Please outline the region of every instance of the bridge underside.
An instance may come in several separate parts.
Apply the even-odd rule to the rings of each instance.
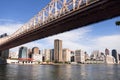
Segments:
[[[48,23],[41,27],[40,28],[38,24],[37,26],[38,28],[34,30],[29,32],[30,33],[24,33],[24,34],[13,39],[7,43],[3,45],[0,46],[0,50],[3,50],[18,46],[19,45],[29,42],[40,39],[50,36],[60,33],[74,29],[78,28],[91,24],[99,22],[104,20],[113,18],[114,17],[120,16],[120,1],[118,0],[101,0],[101,1],[94,4],[80,9],[81,10],[74,11],[65,15],[58,19]]]

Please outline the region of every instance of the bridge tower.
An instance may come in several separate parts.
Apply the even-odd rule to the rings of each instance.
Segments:
[[[6,63],[6,59],[8,59],[9,55],[9,48],[8,50],[0,51],[0,64],[5,64]]]
[[[9,56],[9,49],[5,50],[0,50],[0,64],[6,64],[6,60]],[[5,33],[1,35],[0,34],[0,38],[3,38],[8,36],[7,33]]]

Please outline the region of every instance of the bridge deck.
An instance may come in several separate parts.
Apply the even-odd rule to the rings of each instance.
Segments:
[[[80,9],[67,14],[62,16],[62,17],[59,18],[54,20],[53,21],[46,24],[41,27],[38,26],[40,25],[36,25],[37,28],[32,30],[33,31],[30,31],[19,36],[14,38],[7,43],[4,44],[0,46],[0,50],[3,50],[18,46],[19,45],[29,42],[40,39],[50,36],[60,33],[74,29],[78,28],[91,24],[99,22],[104,20],[113,18],[114,17],[120,16],[120,1],[118,0],[102,0],[96,3],[85,7]]]

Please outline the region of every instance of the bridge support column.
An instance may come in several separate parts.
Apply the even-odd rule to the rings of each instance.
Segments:
[[[8,50],[0,51],[0,64],[6,64],[6,61],[9,56],[9,48]]]

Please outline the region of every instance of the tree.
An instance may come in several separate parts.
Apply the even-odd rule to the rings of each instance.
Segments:
[[[50,61],[51,60],[46,60],[47,65]]]
[[[114,23],[118,26],[120,26],[120,21],[116,21],[116,23]]]

